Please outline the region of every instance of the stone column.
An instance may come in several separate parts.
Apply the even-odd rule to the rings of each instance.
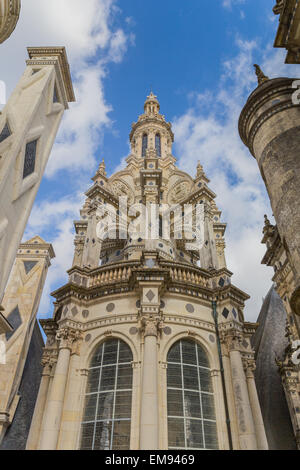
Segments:
[[[44,357],[42,361],[42,365],[44,366],[39,390],[35,407],[30,429],[29,435],[27,441],[26,450],[36,450],[38,446],[42,424],[45,406],[46,404],[50,380],[51,370],[51,365],[50,361],[48,357]]]
[[[66,390],[64,403],[61,422],[61,426],[59,436],[59,440],[57,448],[60,450],[76,450],[77,440],[80,428],[80,420],[82,409],[81,399],[82,395],[82,382],[85,381],[80,368],[80,359],[79,352],[80,342],[77,341],[71,355],[69,370],[69,378]]]
[[[266,436],[264,423],[263,420],[259,401],[254,377],[255,363],[254,361],[247,361],[245,365],[246,371],[246,375],[248,390],[250,401],[254,422],[256,434],[258,450],[268,450],[268,444]]]
[[[250,402],[246,378],[244,371],[242,359],[239,349],[239,336],[234,336],[230,338],[230,360],[234,395],[237,418],[237,421],[239,433],[240,446],[241,450],[257,450],[257,443],[254,422]]]
[[[158,448],[159,433],[158,424],[158,399],[157,366],[157,322],[154,320],[145,319],[144,322],[144,351],[142,377],[141,402],[140,435],[140,450],[157,450]]]
[[[57,338],[60,342],[58,359],[51,389],[49,400],[45,413],[45,417],[44,428],[42,432],[40,444],[40,450],[56,450],[57,446],[59,432],[61,424],[61,419],[65,394],[66,385],[67,381],[72,344],[76,337],[76,333],[66,328],[58,331]]]

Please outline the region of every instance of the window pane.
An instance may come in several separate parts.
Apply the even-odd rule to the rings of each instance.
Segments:
[[[119,365],[118,367],[117,382],[117,388],[120,389],[130,389],[132,386],[132,369],[131,364],[129,365]]]
[[[130,445],[131,410],[132,394],[132,362],[133,358],[130,348],[120,340],[108,340],[97,348],[92,358],[87,381],[86,393],[83,417],[84,422],[82,427],[81,448],[84,449],[108,450],[113,448],[118,449],[128,450]],[[90,427],[86,427],[88,420],[93,423],[88,423]]]
[[[208,359],[206,353],[203,349],[203,348],[198,345],[197,344],[198,362],[199,366],[205,367],[209,368],[209,364]]]
[[[212,387],[211,378],[211,374],[210,370],[204,369],[200,369],[200,376],[201,390],[204,391],[212,393],[213,392]]]
[[[186,420],[186,429],[187,447],[190,448],[203,448],[203,438],[202,421],[200,420]]]
[[[85,408],[84,412],[84,416],[83,421],[94,421],[95,419],[96,410],[97,396],[98,395],[94,394],[86,397]]]
[[[112,390],[115,388],[115,384],[116,366],[107,366],[109,367],[104,367],[102,368],[102,372],[100,384],[100,389],[101,391],[108,390]]]
[[[179,418],[177,419],[168,419],[168,433],[169,447],[185,448],[184,429],[184,420]]]
[[[175,390],[169,389],[167,392],[168,397],[167,401],[168,407],[168,416],[183,416],[182,390]]]
[[[91,361],[90,367],[94,367],[102,365],[101,364],[102,356],[103,344],[101,344],[100,347],[98,347]]]
[[[156,152],[158,157],[161,157],[161,139],[160,134],[156,134],[155,138],[155,142]]]
[[[185,341],[183,342],[182,343],[182,359],[183,363],[196,365],[197,363],[196,352],[196,348],[195,343]]]
[[[119,362],[121,363],[128,362],[132,362],[133,359],[131,351],[127,344],[123,343],[125,342],[120,342],[119,355]]]
[[[186,389],[195,390],[199,390],[198,372],[198,368],[193,366],[185,366],[183,367],[184,387]]]
[[[98,392],[99,382],[100,368],[95,368],[97,369],[90,369],[88,376],[87,387],[86,393]]]
[[[90,424],[84,424],[82,425],[81,444],[81,449],[83,450],[87,450],[92,449],[93,440],[94,428],[94,423]]]
[[[205,350],[191,340],[180,340],[170,350],[168,354],[167,383],[168,388],[167,393],[169,448],[198,449],[218,449],[217,433],[214,402],[214,398],[212,392],[212,387],[211,372],[209,366],[209,362]],[[210,420],[205,422],[205,428],[207,435],[207,441],[205,440],[204,425],[204,420]]]
[[[216,423],[214,422],[208,422],[204,421],[204,428],[206,447],[208,449],[218,449],[218,443],[217,434]]]
[[[112,422],[110,421],[104,421],[106,422],[101,422],[96,424],[96,429],[95,438],[94,449],[97,450],[109,450],[110,448],[111,438]]]
[[[180,355],[180,342],[177,342],[171,349],[168,354],[168,362],[174,362],[179,363],[181,362]]]
[[[115,421],[114,424],[113,440],[112,449],[115,450],[125,450],[129,449],[130,445],[130,423],[129,419],[124,421]]]
[[[200,398],[199,393],[198,393],[186,391],[184,393],[184,409],[185,417],[201,418],[202,417],[201,413]]]
[[[145,157],[146,156],[146,152],[148,145],[148,138],[147,134],[144,134],[142,140],[142,157]]]
[[[167,379],[168,387],[181,388],[182,388],[181,365],[169,364],[168,363],[167,375]]]
[[[119,341],[111,340],[113,341],[108,341],[104,344],[104,348],[103,365],[115,364],[117,362],[118,342]]]
[[[203,417],[207,419],[215,420],[215,414],[214,399],[213,395],[202,394],[202,403],[203,413]]]
[[[131,406],[132,398],[131,391],[127,391],[129,392],[117,392],[116,396],[115,411],[114,415],[115,419],[118,418],[126,418],[130,419],[131,417]]]
[[[34,172],[35,168],[36,154],[37,144],[37,140],[27,143],[25,150],[25,155],[23,173],[23,178],[25,178]]]
[[[98,404],[97,419],[112,419],[113,415],[113,410],[114,394],[115,393],[112,392],[108,393],[103,393],[99,394]]]

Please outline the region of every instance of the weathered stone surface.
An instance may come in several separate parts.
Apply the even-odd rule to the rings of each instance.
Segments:
[[[252,345],[256,353],[256,367],[255,378],[263,417],[270,450],[291,450],[296,448],[290,416],[279,372],[275,360],[276,356],[282,357],[288,342],[285,336],[286,312],[283,304],[273,286],[264,301],[258,320],[259,326],[255,334],[252,339]]]
[[[42,370],[41,361],[42,353],[44,344],[40,329],[36,321],[29,349],[21,383],[19,390],[20,399],[18,405],[13,422],[8,429],[0,446],[0,450],[25,450],[28,435],[33,414],[40,383]]]

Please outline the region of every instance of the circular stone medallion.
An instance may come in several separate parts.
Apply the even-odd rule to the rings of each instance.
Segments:
[[[106,311],[110,313],[115,309],[115,304],[113,303],[109,303],[106,307]]]

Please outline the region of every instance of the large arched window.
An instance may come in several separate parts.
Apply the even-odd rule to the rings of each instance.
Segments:
[[[130,435],[132,391],[132,353],[129,347],[122,341],[118,339],[110,339],[99,345],[92,358],[89,370],[85,400],[85,405],[82,424],[81,435],[81,449],[86,450],[129,450],[130,446]]]
[[[159,133],[157,133],[155,137],[155,143],[156,153],[158,157],[161,157],[161,137]]]
[[[196,342],[188,340],[180,340],[171,348],[168,354],[167,383],[168,421],[168,433],[169,449],[218,449],[217,433],[214,400],[211,379],[209,363],[206,353]]]
[[[148,145],[148,135],[146,134],[144,134],[142,138],[142,157],[145,157],[146,156],[146,152]]]

